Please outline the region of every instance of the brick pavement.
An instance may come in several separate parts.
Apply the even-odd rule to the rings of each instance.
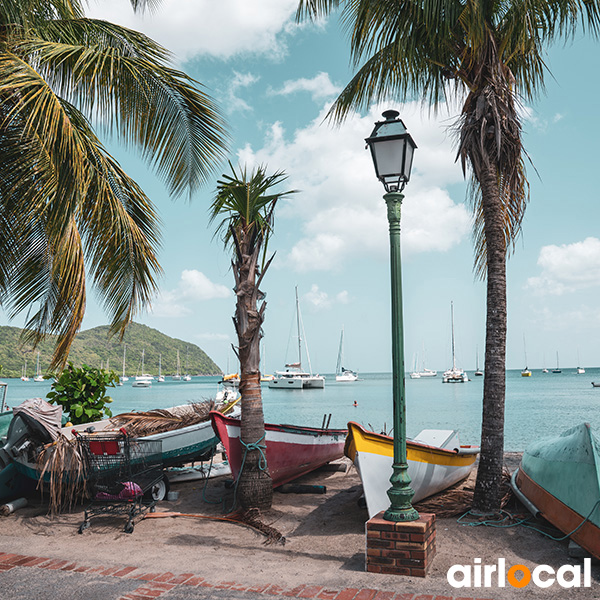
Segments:
[[[236,591],[242,593],[244,598],[262,597],[266,598],[276,596],[292,598],[326,600],[485,600],[480,598],[470,597],[456,597],[422,594],[416,594],[365,588],[361,589],[355,588],[332,589],[312,584],[301,585],[288,589],[269,584],[247,586],[230,581],[210,580],[193,573],[150,573],[133,566],[91,567],[73,562],[34,556],[29,556],[0,552],[0,592],[3,573],[16,569],[27,568],[95,575],[107,578],[121,578],[132,582],[139,582],[139,586],[121,595],[118,600],[152,600],[160,597],[177,588],[186,589],[192,588]]]

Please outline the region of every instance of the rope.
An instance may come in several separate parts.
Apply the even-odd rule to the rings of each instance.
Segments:
[[[248,452],[256,450],[260,453],[260,459],[259,457],[258,467],[260,471],[265,471],[267,468],[267,462],[265,453],[266,449],[266,444],[260,444],[265,438],[265,433],[263,436],[255,442],[250,443],[246,443],[240,439],[240,443],[244,449],[244,452],[238,476],[235,482],[234,487],[233,501],[231,507],[224,512],[228,513],[233,511],[237,503],[237,490],[241,476],[243,472]]]
[[[457,522],[464,526],[480,526],[480,525],[499,528],[510,528],[520,525],[533,530],[555,541],[562,541],[570,537],[575,533],[589,520],[593,513],[600,504],[600,498],[594,505],[589,513],[575,529],[561,537],[556,537],[530,524],[532,517],[527,517],[510,524],[503,524],[509,519],[514,519],[515,517],[507,511],[502,510],[499,514],[504,515],[502,519],[465,522],[462,522],[463,518],[472,513],[469,510],[458,518]]]

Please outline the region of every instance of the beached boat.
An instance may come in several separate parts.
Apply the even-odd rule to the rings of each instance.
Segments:
[[[164,410],[126,413],[96,422],[67,427],[60,427],[60,407],[53,407],[40,398],[27,401],[15,409],[16,413],[12,420],[4,447],[0,449],[0,465],[13,464],[19,473],[35,481],[39,480],[40,475],[36,462],[40,450],[47,444],[52,444],[58,437],[62,436],[71,441],[77,433],[96,434],[105,434],[112,430],[116,432],[121,428],[133,431],[132,435],[138,439],[162,442],[162,461],[164,467],[180,466],[193,461],[207,460],[214,452],[218,444],[219,440],[212,427],[207,407],[204,420],[182,427],[181,423],[188,422],[196,409],[191,405],[182,405]],[[155,426],[161,418],[167,424],[162,428],[173,427],[166,430],[147,434],[136,434],[134,428],[136,420],[150,421],[155,418]],[[34,418],[39,406],[40,411],[55,411],[51,425],[47,416],[38,421]],[[239,415],[239,407],[233,402],[221,409],[234,415]],[[46,473],[45,479],[50,479],[50,474]],[[26,410],[18,411],[25,406]]]
[[[273,483],[273,487],[277,487],[295,479],[343,456],[346,433],[345,429],[316,428],[299,426],[265,423],[265,436],[267,464]],[[240,420],[226,416],[212,410],[210,414],[214,429],[225,448],[234,478],[238,476],[243,457],[240,441]]]
[[[589,424],[584,423],[569,429],[558,436],[537,441],[527,448],[523,455],[520,466],[513,475],[512,482],[514,491],[535,516],[541,516],[563,532],[570,535],[571,539],[600,560],[600,439],[593,433]]]
[[[415,438],[407,441],[407,451],[408,471],[414,491],[413,503],[444,490],[465,478],[471,473],[480,447],[461,445],[457,431],[449,430],[424,430]],[[370,519],[391,504],[386,492],[391,486],[390,480],[393,462],[393,438],[367,430],[358,423],[350,422],[344,452],[354,463],[360,474]]]
[[[593,387],[597,387],[600,388],[600,382],[591,382]]]

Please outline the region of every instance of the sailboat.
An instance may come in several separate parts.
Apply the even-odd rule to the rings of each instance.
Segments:
[[[557,364],[556,368],[552,370],[552,373],[560,373],[562,372],[560,368],[559,367],[559,355],[557,350],[556,357],[557,361],[556,359]]]
[[[27,375],[27,362],[25,359],[24,367],[23,365],[21,380],[26,382],[29,381],[29,377]]]
[[[164,376],[162,376],[161,370],[162,354],[159,354],[159,371],[157,381],[160,382],[164,382],[165,380]]]
[[[474,374],[476,376],[482,376],[484,375],[483,371],[481,371],[479,367],[478,354],[478,348],[476,348],[476,370]]]
[[[40,359],[40,354],[38,351],[37,355],[36,376],[34,377],[34,381],[37,382],[43,382],[44,380],[43,376],[41,374],[39,359]]]
[[[585,374],[585,369],[579,366],[578,366],[576,370],[576,374]],[[578,356],[578,365],[582,364],[580,362],[579,351],[577,352]]]
[[[525,356],[525,367],[521,372],[521,376],[524,377],[531,377],[532,375],[531,371],[528,369],[527,362],[527,356],[525,342],[525,336],[523,335],[524,354]]]
[[[261,376],[260,381],[263,382],[268,382],[274,379],[274,376],[271,374],[267,374],[264,372],[265,370],[266,355],[265,350],[264,341],[262,345],[261,357],[261,361],[262,365],[261,370]]]
[[[302,371],[302,336],[303,328],[301,325],[301,317],[298,296],[298,290],[296,285],[295,291],[296,297],[296,317],[298,336],[298,361],[294,363],[289,363],[285,364],[286,371],[276,371],[274,379],[268,382],[268,387],[274,389],[320,389],[324,388],[325,377],[318,375],[313,375],[310,362],[310,358],[308,354],[308,348],[305,343],[307,359],[309,367],[309,372]]]
[[[347,369],[343,367],[343,348],[344,328],[342,327],[340,339],[336,369],[336,382],[354,382],[358,380],[358,376],[353,370]]]
[[[186,361],[185,368],[186,374],[181,378],[185,381],[191,381],[191,376],[189,375],[188,368],[188,351],[186,347]]]
[[[454,325],[453,302],[451,302],[451,323],[452,357],[452,368],[443,373],[443,383],[461,383],[470,381],[465,371],[456,367],[455,350]]]
[[[179,350],[177,350],[176,372],[176,374],[171,376],[174,381],[175,380],[181,380],[180,369],[180,359]]]
[[[145,348],[142,352],[140,375],[136,375],[135,380],[132,384],[132,388],[133,387],[147,388],[151,386],[154,379],[151,375],[144,373],[144,368]]]
[[[425,365],[426,360],[425,359],[425,347],[423,343],[423,350],[422,355],[423,353],[422,370],[417,372],[420,378],[427,377],[436,377],[437,375],[437,371],[426,368]]]
[[[413,379],[420,379],[421,377],[420,373],[417,370],[417,362],[418,358],[416,353],[415,352],[414,359],[414,363],[413,370],[410,374],[410,378]]]
[[[125,375],[126,354],[126,343],[124,346],[123,357],[122,373],[121,382],[121,386],[123,382],[127,382],[130,378]]]

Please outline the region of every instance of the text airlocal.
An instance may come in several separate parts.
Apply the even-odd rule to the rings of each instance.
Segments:
[[[591,587],[591,558],[584,558],[583,573],[580,565],[564,565],[556,569],[548,565],[539,565],[532,569],[522,564],[507,566],[504,558],[499,558],[496,564],[488,565],[481,564],[481,558],[474,558],[474,565],[453,565],[447,572],[448,583],[454,588],[507,587],[522,588],[532,585],[542,588],[548,588],[555,585],[565,588]]]

